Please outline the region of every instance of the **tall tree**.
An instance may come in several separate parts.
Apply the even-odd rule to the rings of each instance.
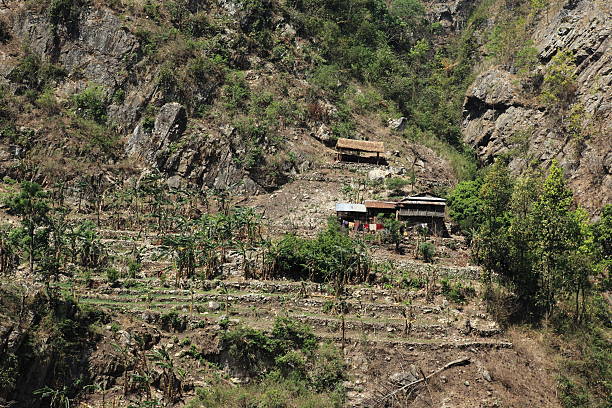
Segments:
[[[571,260],[581,241],[581,230],[575,214],[572,210],[573,195],[565,183],[563,171],[558,165],[556,161],[553,161],[543,187],[542,193],[533,208],[534,234],[533,248],[535,264],[540,274],[539,278],[541,291],[538,301],[543,308],[548,318],[558,299],[559,292],[566,288],[568,278],[573,273]]]
[[[49,227],[50,223],[49,216],[50,209],[46,193],[39,184],[27,181],[23,181],[20,185],[20,190],[7,198],[6,203],[10,213],[21,217],[22,230],[15,232],[22,237],[21,242],[26,248],[28,254],[30,274],[34,272],[34,265],[39,255],[45,247],[49,245],[48,239]]]
[[[507,255],[508,241],[508,230],[510,219],[508,209],[513,187],[513,183],[506,164],[498,159],[487,174],[480,189],[481,213],[483,221],[475,238],[475,244],[474,257],[484,268],[489,280],[492,273],[504,273],[510,267],[510,261]]]

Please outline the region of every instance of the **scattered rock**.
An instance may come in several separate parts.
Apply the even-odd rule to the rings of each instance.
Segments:
[[[398,119],[389,119],[388,122],[388,127],[396,131],[403,131],[406,127],[408,122],[407,118],[403,117],[402,117]]]

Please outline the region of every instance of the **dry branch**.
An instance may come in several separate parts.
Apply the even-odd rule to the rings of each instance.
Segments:
[[[401,387],[397,389],[392,392],[385,395],[376,402],[375,406],[379,405],[387,399],[395,397],[397,394],[428,380],[434,376],[450,368],[457,366],[462,366],[470,364],[470,358],[463,358],[461,359],[455,360],[448,363],[444,366],[429,375],[412,382]]]

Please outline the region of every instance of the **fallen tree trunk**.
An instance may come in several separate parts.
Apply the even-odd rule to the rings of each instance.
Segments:
[[[424,376],[421,378],[403,386],[384,396],[375,403],[378,405],[390,398],[394,397],[395,395],[428,380],[434,376],[450,368],[457,366],[462,366],[470,364],[470,358],[464,358],[455,360],[448,363],[428,376]]]

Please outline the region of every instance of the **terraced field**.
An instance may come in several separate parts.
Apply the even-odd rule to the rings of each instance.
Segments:
[[[453,303],[442,295],[437,283],[428,297],[426,288],[401,288],[396,284],[346,286],[342,296],[334,296],[332,288],[326,285],[302,282],[245,280],[241,275],[240,261],[236,254],[228,253],[229,263],[224,266],[224,275],[214,280],[185,281],[180,288],[174,287],[174,279],[159,277],[160,273],[168,275],[172,269],[172,263],[155,244],[154,237],[131,231],[103,231],[104,241],[116,258],[124,256],[136,246],[143,248],[144,270],[137,278],[123,279],[111,286],[104,277],[93,277],[86,288],[80,281],[60,283],[62,289],[77,298],[79,302],[101,308],[118,316],[127,316],[132,326],[163,328],[159,334],[162,343],[167,341],[180,347],[175,339],[198,338],[201,332],[211,336],[239,325],[265,330],[271,328],[277,316],[287,316],[310,325],[319,338],[332,342],[343,349],[351,376],[345,385],[348,390],[348,406],[402,406],[401,394],[393,392],[423,374],[429,374],[457,358],[469,359],[469,365],[451,368],[431,379],[429,393],[420,391],[417,396],[403,396],[419,406],[428,406],[434,401],[452,400],[455,406],[472,406],[475,394],[481,406],[495,406],[500,401],[512,400],[511,390],[515,375],[509,375],[505,383],[500,381],[504,376],[503,360],[514,361],[519,358],[512,341],[487,314],[479,295],[478,271],[474,268],[423,264],[413,260],[404,263],[402,274],[408,267],[416,277],[424,268],[436,275],[434,283],[449,277],[476,289],[476,295],[463,304]],[[177,332],[161,323],[171,314],[176,315],[185,327]],[[522,402],[538,399],[538,393],[525,391]],[[521,382],[537,376],[536,372],[528,371]],[[186,344],[182,353],[174,354],[181,358],[187,351]],[[391,272],[387,279],[399,278]],[[199,384],[195,374],[192,382]]]

